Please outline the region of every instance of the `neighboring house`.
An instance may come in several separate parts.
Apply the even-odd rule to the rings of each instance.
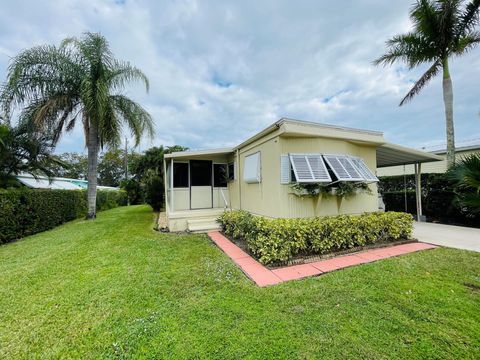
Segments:
[[[16,176],[17,180],[24,185],[30,188],[41,189],[73,190],[87,190],[87,181],[85,180],[56,177],[49,178],[44,176],[39,176],[35,177],[30,174],[23,173]],[[120,190],[116,187],[101,186],[97,186],[97,189],[102,190]]]
[[[447,170],[446,153],[446,144],[429,147],[423,147],[422,150],[441,156],[443,159],[442,161],[427,163],[422,166],[422,173],[443,173]],[[480,153],[480,139],[468,140],[460,141],[456,143],[456,159],[458,160],[468,155],[476,153]],[[414,174],[414,165],[401,165],[397,166],[386,167],[378,169],[377,176],[393,176]]]
[[[374,174],[377,168],[394,164],[408,164],[442,160],[438,156],[421,151],[387,143],[380,132],[348,128],[283,118],[237,146],[223,149],[178,152],[165,155],[165,183],[167,223],[170,231],[200,231],[217,227],[215,219],[226,208],[246,210],[254,214],[275,218],[310,217],[343,214],[357,214],[378,211],[377,180]],[[292,188],[292,182],[332,184],[339,181],[367,182],[372,194],[361,193],[348,198],[339,198],[334,196],[298,197]]]

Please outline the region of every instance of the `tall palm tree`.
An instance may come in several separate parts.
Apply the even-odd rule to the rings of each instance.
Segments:
[[[53,132],[55,144],[64,132],[71,131],[79,121],[82,123],[88,155],[88,210],[87,219],[96,218],[97,162],[100,148],[107,146],[115,146],[119,144],[123,125],[130,130],[137,144],[144,133],[153,134],[153,122],[148,112],[141,106],[121,93],[128,81],[139,81],[144,84],[147,92],[149,85],[147,77],[140,70],[126,62],[122,62],[115,59],[105,38],[98,33],[85,33],[82,38],[67,38],[58,46],[41,46],[23,51],[13,59],[8,69],[7,81],[4,86],[0,98],[5,112],[10,113],[15,106],[21,107],[20,121],[33,123],[43,129]]]
[[[410,13],[410,17],[413,23],[413,31],[402,35],[398,35],[387,41],[387,53],[375,60],[374,64],[390,65],[398,61],[404,61],[411,69],[425,63],[431,64],[429,69],[425,72],[401,101],[400,106],[409,101],[423,89],[434,76],[443,70],[443,95],[446,123],[447,151],[447,163],[451,166],[455,161],[454,123],[453,114],[453,97],[452,82],[449,69],[449,58],[464,54],[480,43],[480,32],[475,30],[479,22],[479,16],[480,0],[471,0],[465,5],[463,0],[417,0]]]

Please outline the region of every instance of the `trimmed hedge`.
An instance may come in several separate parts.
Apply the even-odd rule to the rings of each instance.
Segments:
[[[475,215],[464,212],[462,209],[457,207],[455,201],[454,182],[445,174],[428,174],[422,174],[422,207],[424,215],[426,215],[428,221],[434,221],[449,224],[463,225],[480,227],[480,215]],[[382,195],[386,207],[386,211],[404,211],[416,215],[415,184],[414,175],[407,175],[405,178],[406,182],[407,208],[405,208],[405,201],[404,176],[395,176],[381,177],[379,184],[379,191]]]
[[[249,250],[264,264],[268,264],[287,261],[296,255],[302,254],[309,255],[330,253],[379,242],[387,242],[410,238],[412,231],[413,219],[410,214],[396,212],[376,213],[365,214],[360,216],[346,215],[327,217],[286,219],[269,219],[251,214],[245,211],[225,211],[219,219],[223,232],[228,236],[246,241]]]
[[[35,190],[23,189],[16,189],[0,190],[0,244],[4,243],[53,228],[65,222],[79,218],[86,215],[87,211],[86,191],[58,190]],[[127,204],[127,197],[125,192],[121,191],[97,191],[97,210],[104,210]]]

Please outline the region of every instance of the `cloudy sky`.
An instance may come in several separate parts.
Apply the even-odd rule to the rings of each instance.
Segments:
[[[300,1],[281,0],[244,1],[202,1],[80,0],[32,1],[18,0],[0,2],[0,72],[4,78],[10,58],[22,49],[43,44],[57,44],[67,36],[79,36],[86,31],[100,32],[107,37],[117,58],[130,61],[146,73],[152,83],[149,95],[137,86],[128,87],[127,94],[141,103],[153,116],[156,128],[156,139],[143,141],[140,150],[159,144],[170,145],[179,144],[193,148],[207,148],[235,145],[283,116],[325,123],[383,131],[388,141],[416,147],[441,143],[445,137],[441,77],[435,79],[412,103],[400,108],[398,104],[413,82],[428,66],[411,72],[400,64],[390,68],[376,68],[370,63],[385,50],[384,43],[392,35],[407,31],[410,27],[408,16],[411,0],[387,1],[382,0]],[[460,59],[452,59],[451,70],[454,87],[456,141],[480,137],[480,48]],[[81,127],[62,137],[57,152],[85,150]]]

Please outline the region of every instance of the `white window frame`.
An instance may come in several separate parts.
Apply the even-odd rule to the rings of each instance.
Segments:
[[[261,159],[261,153],[262,152],[259,151],[252,153],[244,157],[243,170],[243,179],[246,183],[250,184],[261,183],[262,179],[261,172],[262,172]],[[254,175],[247,173],[247,159],[254,157],[252,156],[256,156],[258,160],[257,159],[256,170],[256,174]]]

